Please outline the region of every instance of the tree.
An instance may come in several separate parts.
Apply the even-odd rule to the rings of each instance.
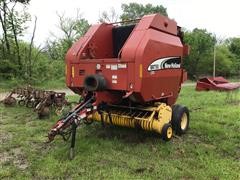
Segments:
[[[190,46],[190,55],[184,59],[184,66],[187,70],[190,77],[191,78],[198,78],[199,75],[208,73],[212,71],[212,67],[213,53],[214,46],[216,42],[216,39],[213,34],[212,34],[208,32],[204,29],[197,29],[197,28],[192,31],[186,31],[184,37],[184,42]]]
[[[23,35],[24,31],[27,27],[26,22],[30,20],[30,16],[25,10],[26,5],[28,4],[30,0],[1,0],[0,3],[0,19],[3,39],[1,39],[2,45],[2,57],[3,59],[7,59],[12,61],[12,63],[15,63],[15,59],[17,60],[18,68],[17,68],[20,73],[23,67],[20,54],[19,39],[19,37]],[[17,4],[22,5],[17,8],[16,8]]]
[[[234,57],[232,53],[229,51],[228,47],[224,44],[220,45],[219,44],[216,48],[216,75],[227,76],[229,76],[234,73],[233,65],[233,61]]]
[[[154,6],[151,4],[146,4],[145,6],[142,4],[134,3],[131,3],[127,4],[122,4],[121,9],[122,7],[123,12],[121,16],[120,17],[122,21],[132,20],[140,18],[143,16],[148,14],[159,13],[165,16],[168,16],[167,11],[167,9],[161,5]]]
[[[101,15],[100,14],[99,22],[104,23],[110,23],[117,22],[119,18],[119,16],[116,12],[114,8],[113,7],[109,10],[111,11],[103,11]]]
[[[83,18],[82,17],[79,10],[77,10],[76,17],[66,17],[64,13],[60,15],[61,14],[57,14],[59,19],[59,23],[58,27],[59,29],[63,34],[63,39],[68,43],[69,47],[71,46],[73,42],[81,36],[85,34],[89,27],[89,24],[87,20]]]
[[[240,38],[233,38],[229,39],[229,50],[236,55],[240,57]]]
[[[62,32],[62,37],[58,37],[52,33],[55,38],[54,40],[48,40],[46,44],[46,46],[47,52],[51,59],[58,60],[62,59],[63,60],[67,51],[72,45],[73,43],[86,33],[90,26],[87,20],[82,17],[79,10],[77,10],[77,12],[76,17],[66,17],[64,13],[60,15],[61,14],[57,14],[59,19],[58,29]]]
[[[228,40],[228,42],[229,46],[228,46],[231,53],[233,53],[234,58],[233,63],[233,68],[235,71],[235,75],[240,75],[240,38],[232,38]]]

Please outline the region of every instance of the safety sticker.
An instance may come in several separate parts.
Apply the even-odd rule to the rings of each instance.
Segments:
[[[118,68],[121,69],[126,69],[127,68],[127,64],[118,64]]]
[[[111,70],[118,70],[118,68],[117,64],[113,64],[115,65],[111,65]]]
[[[117,79],[117,75],[112,75],[112,79]]]
[[[114,84],[117,84],[117,80],[112,80],[113,85]]]

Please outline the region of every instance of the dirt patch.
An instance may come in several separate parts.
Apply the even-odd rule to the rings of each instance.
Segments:
[[[9,151],[6,151],[2,153],[0,153],[0,164],[5,165],[13,165],[18,168],[18,169],[23,170],[27,169],[29,165],[23,152],[21,148],[14,148]]]
[[[134,173],[137,174],[142,174],[147,172],[148,173],[152,173],[154,171],[154,167],[150,166],[151,167],[143,167],[134,169]]]
[[[134,129],[128,128],[130,129],[119,127],[111,126],[107,126],[104,128],[99,128],[96,132],[97,137],[103,139],[117,139],[123,141],[124,143],[135,144],[144,143],[149,140],[152,139],[150,140],[154,141],[155,137],[152,133],[141,131],[143,130]]]
[[[12,137],[12,134],[7,132],[1,131],[0,132],[0,144],[9,143],[7,142],[11,141]]]
[[[6,98],[9,93],[7,92],[3,93],[0,93],[0,101],[1,101]]]

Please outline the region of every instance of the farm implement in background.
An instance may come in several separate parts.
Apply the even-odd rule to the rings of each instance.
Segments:
[[[28,86],[26,87],[20,87],[13,89],[10,93],[2,102],[7,106],[14,106],[17,104],[21,106],[25,106],[29,108],[33,108],[35,112],[37,112],[38,115],[40,119],[41,118],[48,116],[50,112],[50,108],[55,108],[55,112],[60,115],[62,111],[64,107],[64,106],[68,104],[67,100],[65,98],[65,93],[52,91],[48,91],[32,88],[34,87]]]
[[[231,91],[238,90],[240,87],[240,82],[232,83],[227,80],[224,78],[220,76],[218,77],[208,77],[202,78],[197,81],[196,88],[197,91],[207,91],[211,90],[220,91]]]
[[[197,81],[196,87],[196,91],[218,91],[227,92],[226,101],[228,103],[234,103],[239,104],[240,100],[239,101],[238,95],[240,92],[240,82],[230,82],[224,78],[220,76],[218,77],[208,77],[202,78]]]

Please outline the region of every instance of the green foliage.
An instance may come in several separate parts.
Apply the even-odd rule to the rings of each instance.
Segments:
[[[154,6],[151,4],[146,4],[145,6],[141,4],[137,3],[130,3],[128,4],[122,4],[122,8],[123,12],[121,16],[120,17],[122,21],[132,20],[140,18],[145,15],[156,13],[159,13],[166,16],[168,15],[167,13],[167,9],[161,5]]]
[[[216,41],[215,37],[210,33],[203,29],[197,29],[197,28],[192,31],[186,31],[184,37],[184,42],[190,46],[190,55],[184,59],[184,66],[187,70],[191,78],[196,78],[201,74],[205,73],[209,73],[212,70],[210,65],[210,61],[212,61],[213,57],[213,53],[214,45]]]
[[[24,71],[23,70],[23,60],[21,56],[20,45],[19,37],[24,35],[25,31],[27,28],[26,22],[30,21],[30,14],[26,11],[26,7],[25,5],[30,1],[17,1],[5,0],[0,2],[0,6],[1,10],[0,13],[1,33],[2,33],[0,45],[1,48],[0,59],[4,59],[9,61],[5,67],[3,68],[7,68],[9,72],[14,71],[14,75],[13,73],[12,76],[22,76]],[[2,69],[1,69],[0,73],[4,72],[6,70]],[[9,66],[11,64],[17,64],[13,66]],[[19,4],[18,8],[15,7]],[[13,68],[16,67],[17,65],[17,68]],[[10,67],[11,71],[9,69]]]
[[[230,44],[229,42],[229,47],[230,51],[239,57],[240,57],[240,38],[232,38],[229,40]]]
[[[54,40],[48,40],[46,43],[46,48],[45,46],[46,52],[46,53],[50,59],[55,60],[62,60],[62,62],[65,58],[65,56],[69,47],[73,42],[71,41],[69,41],[65,39],[58,39]]]
[[[220,45],[216,47],[216,75],[218,75],[225,76],[225,77],[230,75],[234,73],[233,64],[233,54],[231,53],[226,45]]]
[[[33,73],[30,80],[28,74],[23,78],[34,84],[37,83],[43,83],[47,81],[55,79],[56,80],[62,77],[64,77],[64,72],[65,66],[64,61],[56,61],[49,59],[49,57],[44,53],[40,53],[33,63],[32,71]],[[38,50],[34,49],[33,54],[35,57],[38,52]]]
[[[1,59],[0,62],[0,75],[1,79],[10,79],[16,76],[16,74],[18,67],[16,64],[12,62],[7,59]]]
[[[18,37],[23,36],[24,36],[26,29],[27,31],[28,26],[25,24],[30,21],[31,21],[31,15],[27,12],[25,7],[20,11],[15,11],[11,12],[10,16],[10,20],[9,21],[13,20],[12,21],[12,25],[11,23],[9,29],[9,34],[8,34],[10,38],[14,38],[14,35],[13,32],[15,28],[16,34]]]
[[[54,79],[60,79],[58,78],[64,77],[64,68],[65,66],[64,61],[55,61],[49,58],[47,53],[42,52],[42,50],[38,48],[34,47],[33,46],[32,53],[32,73],[30,78],[29,73],[29,63],[27,62],[29,47],[29,43],[24,42],[20,41],[19,43],[20,49],[21,54],[20,55],[23,60],[23,66],[21,70],[22,73],[19,73],[19,67],[17,63],[13,61],[1,59],[0,62],[0,75],[2,79],[7,79],[11,80],[16,78],[32,84],[36,84],[45,82]],[[21,76],[18,75],[21,74]]]
[[[214,35],[210,33],[205,30],[199,29],[195,29],[192,31],[186,31],[185,33],[184,40],[186,44],[190,45],[190,55],[184,59],[184,66],[188,72],[190,78],[197,79],[201,75],[211,75],[213,71],[213,61],[214,47],[215,45],[216,59],[216,76],[236,76],[239,74],[240,66],[240,57],[238,53],[240,54],[238,47],[240,48],[240,43],[239,39],[235,38],[218,43]]]
[[[229,43],[229,49],[233,54],[234,58],[233,63],[233,68],[235,72],[236,75],[240,76],[240,38],[231,38],[229,41],[228,39]]]

